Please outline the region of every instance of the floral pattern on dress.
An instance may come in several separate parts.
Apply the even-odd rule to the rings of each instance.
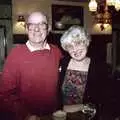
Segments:
[[[83,97],[84,93],[87,80],[87,76],[88,72],[79,71],[75,70],[67,70],[66,73],[63,85],[62,84],[63,99],[64,104],[68,105],[72,104],[76,104],[83,103]]]

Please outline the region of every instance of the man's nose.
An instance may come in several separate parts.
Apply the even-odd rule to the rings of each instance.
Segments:
[[[39,26],[35,26],[34,29],[35,32],[39,32],[40,31],[40,27]]]

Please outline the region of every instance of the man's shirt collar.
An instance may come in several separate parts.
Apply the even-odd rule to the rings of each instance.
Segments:
[[[28,42],[27,40],[26,45],[31,52],[38,51],[36,50],[41,50],[41,48],[35,48],[32,46],[31,45],[29,41]],[[50,50],[50,47],[48,43],[47,43],[44,48],[45,49]],[[43,50],[43,49],[42,48],[42,50]]]

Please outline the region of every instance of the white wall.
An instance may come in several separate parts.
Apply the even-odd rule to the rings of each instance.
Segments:
[[[13,8],[12,10],[13,14],[13,34],[21,34],[25,33],[25,30],[23,26],[19,27],[21,26],[16,26],[17,19],[18,15],[24,15],[25,17],[30,13],[34,11],[41,11],[46,12],[49,17],[51,22],[51,4],[62,4],[66,5],[81,6],[81,5],[84,6],[84,27],[87,28],[88,32],[91,34],[99,34],[108,33],[105,31],[101,32],[97,30],[96,32],[96,27],[94,30],[93,23],[93,19],[89,11],[88,10],[88,3],[84,2],[70,2],[66,1],[65,3],[65,1],[49,0],[12,0]]]

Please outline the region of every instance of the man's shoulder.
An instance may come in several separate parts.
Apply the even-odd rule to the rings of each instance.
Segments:
[[[59,49],[57,45],[51,44],[49,44],[50,48]]]
[[[49,45],[51,50],[55,52],[61,52],[61,50],[58,45],[50,44]]]
[[[9,54],[12,55],[21,55],[19,54],[23,53],[24,48],[25,50],[25,45],[18,45],[20,44],[17,45],[11,49]]]
[[[21,49],[27,46],[25,45],[27,44],[16,44],[16,46],[12,48],[15,49]]]
[[[24,44],[17,44],[16,46],[12,48],[12,51],[16,51],[16,52],[20,51],[26,47],[26,45]]]
[[[61,58],[63,57],[61,49],[56,45],[52,44],[49,44],[50,48],[53,52],[55,54]]]

